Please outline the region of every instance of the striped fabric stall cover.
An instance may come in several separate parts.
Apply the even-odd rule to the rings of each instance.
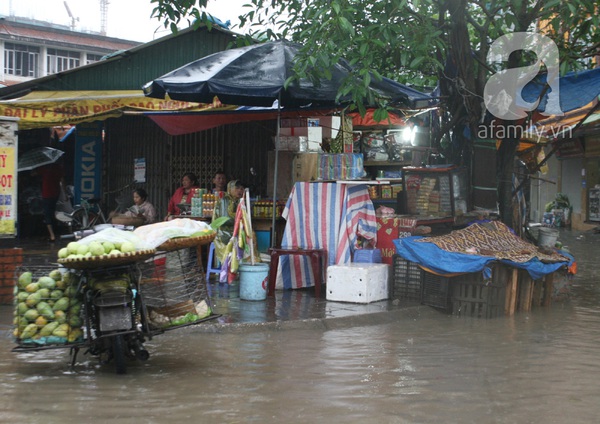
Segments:
[[[374,207],[369,196],[366,185],[348,185],[339,183],[316,183],[298,182],[293,187],[283,213],[283,218],[287,220],[282,242],[282,248],[323,248],[327,250],[329,265],[348,263],[351,259],[351,255],[357,244],[358,236],[376,243],[377,225]],[[306,256],[290,255],[280,257],[276,288],[305,288],[314,281],[310,262]]]

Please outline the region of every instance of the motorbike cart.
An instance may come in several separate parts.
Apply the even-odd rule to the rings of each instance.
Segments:
[[[113,363],[118,374],[126,373],[128,360],[146,361],[150,353],[144,348],[144,342],[159,334],[175,329],[208,321],[219,316],[212,313],[210,298],[196,248],[184,248],[165,251],[144,251],[120,257],[103,256],[97,258],[66,261],[59,266],[32,266],[18,271],[15,287],[15,308],[14,335],[17,346],[12,350],[16,352],[63,348],[71,349],[71,366],[74,367],[79,350],[84,349],[84,353],[96,356],[101,364]]]

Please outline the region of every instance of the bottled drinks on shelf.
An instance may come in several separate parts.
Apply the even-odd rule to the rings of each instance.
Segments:
[[[256,201],[252,207],[252,216],[258,218],[273,218],[273,200],[259,200],[261,201]],[[285,206],[285,201],[277,201],[276,206],[276,216],[277,218],[281,217]]]
[[[191,216],[198,217],[203,216],[203,196],[206,189],[195,189],[194,194],[191,200]]]
[[[214,209],[216,202],[216,197],[214,194],[210,193],[204,193],[202,196],[202,216],[205,217],[212,217]]]

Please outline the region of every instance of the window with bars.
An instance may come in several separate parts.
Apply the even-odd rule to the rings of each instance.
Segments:
[[[80,66],[80,53],[72,51],[55,49],[47,49],[47,73],[52,74],[64,71],[75,68]]]
[[[4,48],[4,73],[10,75],[38,78],[38,73],[39,47],[9,43],[5,43]]]

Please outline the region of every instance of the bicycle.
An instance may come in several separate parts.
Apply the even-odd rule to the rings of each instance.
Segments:
[[[96,225],[107,224],[107,220],[100,206],[101,198],[92,198],[90,199],[82,199],[80,204],[75,206],[72,212],[66,212],[60,211],[56,212],[56,219],[60,222],[68,226],[70,233],[60,237],[63,238],[74,238],[78,239],[95,232]]]

